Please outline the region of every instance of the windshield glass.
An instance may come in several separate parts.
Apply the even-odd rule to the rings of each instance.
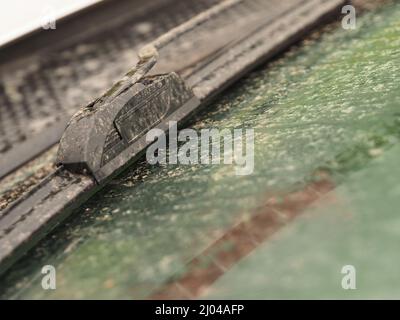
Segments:
[[[237,178],[234,165],[149,165],[143,161],[123,174],[72,215],[65,224],[54,231],[22,260],[1,282],[2,297],[45,298],[145,298],[149,297],[214,298],[294,298],[345,298],[347,291],[336,290],[337,283],[330,283],[332,270],[352,257],[361,269],[373,272],[375,261],[391,263],[388,244],[396,242],[395,233],[385,231],[396,218],[396,213],[391,209],[400,207],[397,181],[399,146],[399,63],[399,39],[393,36],[400,20],[400,4],[394,4],[364,15],[356,31],[344,32],[338,24],[331,25],[325,33],[315,35],[279,59],[255,71],[224,94],[191,125],[198,131],[204,128],[255,128],[254,174]],[[40,269],[44,263],[56,266],[59,279],[57,290],[45,291],[40,288]],[[385,272],[377,275],[381,286],[390,287],[392,279]],[[362,297],[373,296],[374,290],[357,290]],[[374,253],[362,255],[366,241]],[[311,280],[318,271],[318,281]],[[386,197],[373,197],[376,193]]]

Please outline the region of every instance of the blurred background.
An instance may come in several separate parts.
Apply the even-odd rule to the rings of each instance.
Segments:
[[[57,19],[64,16],[95,3],[103,1],[101,0],[70,0],[66,1],[54,0],[16,0],[11,2],[3,1],[0,5],[0,46],[38,28],[40,28],[48,16],[52,16],[52,18]]]

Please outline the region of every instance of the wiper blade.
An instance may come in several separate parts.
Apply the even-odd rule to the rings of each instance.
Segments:
[[[221,3],[161,37],[140,51],[138,64],[108,91],[76,114],[72,119],[61,140],[57,159],[58,169],[27,195],[0,214],[0,272],[5,270],[24,252],[31,247],[75,208],[104,186],[107,182],[139,158],[150,142],[145,140],[146,133],[154,127],[166,131],[171,120],[182,124],[195,112],[207,105],[212,98],[252,68],[286,48],[330,15],[339,13],[343,0],[300,0],[285,2],[276,0],[267,2],[263,0],[229,0]],[[227,31],[233,32],[237,37],[224,36]]]

